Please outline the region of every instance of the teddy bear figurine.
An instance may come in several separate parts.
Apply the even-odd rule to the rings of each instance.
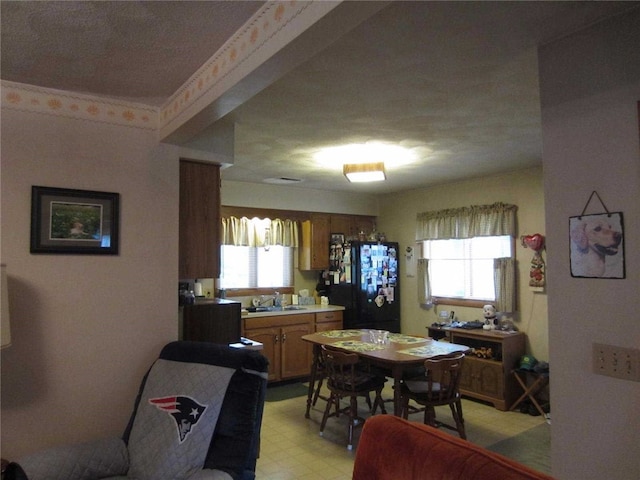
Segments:
[[[482,329],[488,330],[492,330],[497,327],[499,322],[497,316],[495,306],[488,304],[483,306],[483,315],[485,320],[485,324]]]

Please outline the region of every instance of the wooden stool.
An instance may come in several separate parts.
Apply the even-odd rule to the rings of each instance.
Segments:
[[[550,415],[543,410],[536,398],[536,396],[549,382],[549,372],[538,372],[522,369],[516,369],[512,371],[516,379],[525,392],[514,402],[510,409],[511,412],[516,409],[521,402],[528,398],[533,404],[538,412],[546,419],[547,423],[550,423]],[[528,376],[531,376],[535,380],[530,384],[528,384]]]

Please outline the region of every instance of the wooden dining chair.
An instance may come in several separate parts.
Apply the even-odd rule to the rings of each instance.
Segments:
[[[327,375],[325,366],[321,358],[318,363],[315,377],[316,381],[311,405],[315,407],[317,403],[318,399],[328,402],[330,398],[322,394],[322,389],[325,379]],[[372,408],[372,404],[369,392],[365,398],[365,399],[370,409]],[[383,400],[386,402],[392,402],[393,398],[389,400]],[[367,365],[365,370],[369,371],[370,370]],[[383,376],[387,375],[381,374]]]
[[[329,398],[321,394],[322,387],[326,376],[326,368],[321,354],[319,358],[316,365],[315,388],[312,399],[312,406],[316,406],[318,399],[321,399],[325,401],[329,401]]]
[[[367,371],[366,364],[362,363],[356,353],[350,353],[330,348],[323,345],[321,353],[326,375],[326,383],[330,393],[325,409],[320,428],[321,437],[329,417],[337,417],[341,414],[347,414],[349,418],[348,427],[348,440],[347,447],[350,451],[353,447],[353,434],[354,428],[363,424],[365,419],[358,415],[357,397],[369,398],[370,393],[375,392],[374,402],[370,407],[370,412],[373,416],[379,406],[382,413],[386,412],[381,394],[387,377],[373,374]],[[349,398],[349,406],[340,408],[340,401],[344,398]]]
[[[402,417],[407,419],[409,414],[415,411],[424,411],[424,423],[436,427],[444,427],[456,431],[462,439],[466,438],[459,385],[461,376],[464,354],[460,353],[437,356],[424,361],[425,372],[423,376],[416,378],[404,380],[401,386],[402,406]],[[435,407],[446,405],[450,407],[455,426],[436,420]],[[412,399],[424,408],[412,410],[409,404]]]

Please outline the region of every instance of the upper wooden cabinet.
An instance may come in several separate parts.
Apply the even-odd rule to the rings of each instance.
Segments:
[[[329,268],[329,244],[332,233],[344,234],[345,239],[356,238],[361,231],[368,235],[373,229],[375,225],[375,217],[368,216],[341,214],[325,214],[313,213],[308,220],[302,222],[301,243],[299,261],[299,270],[320,270]]]
[[[368,216],[341,214],[330,214],[330,233],[340,233],[344,234],[346,239],[352,238],[356,238],[360,232],[364,232],[368,236],[372,232],[375,227],[376,218]]]
[[[329,267],[329,253],[330,225],[330,216],[322,214],[312,214],[309,220],[302,222],[302,239],[300,248],[299,265],[299,270],[321,270]]]
[[[212,278],[219,278],[220,269],[220,170],[218,165],[186,160],[180,160],[179,262],[179,279]]]

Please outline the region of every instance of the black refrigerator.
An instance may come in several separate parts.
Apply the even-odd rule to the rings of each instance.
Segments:
[[[396,333],[400,333],[400,289],[399,281],[398,244],[394,242],[378,242],[355,241],[343,243],[331,243],[330,248],[330,270],[325,273],[325,286],[331,304],[345,306],[343,325],[345,329],[359,329],[363,328],[387,330]]]

